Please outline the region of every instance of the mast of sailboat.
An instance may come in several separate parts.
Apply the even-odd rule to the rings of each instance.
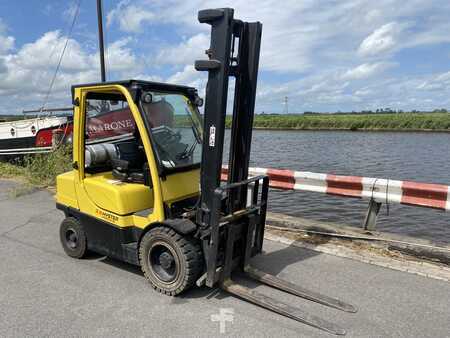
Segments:
[[[97,0],[97,7],[98,25],[99,47],[100,57],[101,79],[102,83],[106,81],[105,67],[104,46],[103,25],[102,5],[102,1],[101,0]]]

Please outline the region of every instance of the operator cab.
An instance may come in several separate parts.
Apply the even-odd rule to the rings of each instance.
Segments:
[[[87,194],[97,207],[120,216],[132,214],[145,210],[151,213],[154,205],[152,170],[156,171],[164,192],[175,189],[163,189],[168,185],[180,180],[184,173],[198,172],[200,167],[202,142],[202,123],[198,108],[202,102],[194,88],[139,81],[117,83],[127,92],[119,91],[116,86],[105,84],[78,86],[86,87],[81,112],[84,116],[83,132],[84,136],[84,160],[83,166],[84,172],[83,185]],[[175,201],[185,198],[186,188],[178,194],[166,194],[167,208]],[[198,181],[187,185],[188,195],[198,194]],[[138,128],[135,113],[143,125],[143,129]],[[154,165],[149,164],[148,153],[152,154]],[[145,149],[145,143],[150,145],[150,149]],[[134,114],[130,106],[137,108]],[[140,196],[140,198],[131,198],[131,196]]]

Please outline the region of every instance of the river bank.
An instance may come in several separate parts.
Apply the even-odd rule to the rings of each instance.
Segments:
[[[284,128],[262,127],[254,127],[253,130],[270,131],[303,131],[307,132],[309,131],[313,132],[313,131],[336,132],[363,132],[388,132],[411,133],[431,133],[429,132],[436,133],[450,133],[450,129],[411,129],[413,128],[405,129],[398,129],[376,128],[339,128],[341,129],[331,128]]]
[[[287,115],[263,114],[255,115],[254,124],[254,129],[281,130],[311,130],[334,131],[402,131],[419,132],[423,131],[428,132],[450,132],[450,113],[393,113],[389,114],[297,114]],[[231,127],[231,118],[227,116],[227,127]]]

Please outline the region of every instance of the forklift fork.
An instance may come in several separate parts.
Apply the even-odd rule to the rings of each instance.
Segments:
[[[230,267],[235,266],[229,258],[225,263],[222,272],[220,287],[224,290],[238,297],[279,314],[336,335],[346,335],[344,329],[335,324],[303,311],[300,309],[258,292],[236,282],[231,279]],[[355,307],[342,301],[310,290],[262,271],[250,265],[249,261],[252,251],[254,252],[254,248],[251,243],[254,238],[254,223],[251,219],[248,224],[248,232],[247,232],[243,266],[243,273],[252,279],[280,290],[311,301],[318,303],[340,310],[352,313],[358,312]],[[230,243],[235,243],[236,238],[232,236],[227,238],[227,248],[233,247]],[[233,250],[227,252],[227,256],[231,257],[233,254]],[[232,230],[229,234],[233,233]]]
[[[339,300],[307,289],[295,284],[259,270],[249,265],[244,268],[244,270],[247,274],[251,278],[278,289],[305,299],[340,310],[351,313],[356,313],[357,309],[352,305]]]
[[[251,290],[248,288],[229,279],[228,279],[221,283],[221,288],[226,291],[238,297],[262,307],[292,319],[317,328],[336,335],[345,335],[347,331],[335,324],[303,311],[300,309],[255,291]]]

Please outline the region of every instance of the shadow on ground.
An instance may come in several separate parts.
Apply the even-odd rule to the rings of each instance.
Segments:
[[[281,249],[269,252],[265,252],[252,258],[252,264],[257,268],[272,275],[279,275],[287,267],[320,254],[319,252],[299,248],[293,245]],[[193,299],[201,298],[212,299],[210,298],[220,299],[224,299],[228,297],[233,296],[218,287],[210,288],[205,286],[199,287],[194,286],[191,290],[172,298],[171,304],[183,304],[188,302]],[[95,260],[114,267],[140,276],[146,278],[140,268],[140,267],[111,258],[92,253],[86,259]],[[233,274],[233,278],[239,283],[251,289],[254,289],[263,284],[255,281],[245,275],[245,273],[237,271]]]

